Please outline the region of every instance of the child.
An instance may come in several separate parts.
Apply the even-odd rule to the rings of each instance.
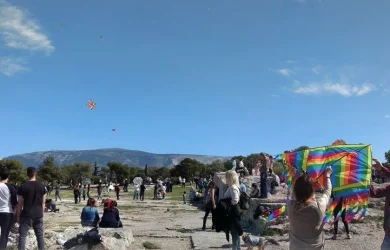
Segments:
[[[183,204],[186,204],[186,191],[184,191],[183,196]]]
[[[264,250],[265,243],[263,238],[261,237],[250,235],[249,235],[245,233],[242,235],[242,239],[245,243],[248,248],[246,249],[251,250],[255,248],[253,247],[257,247],[258,250]]]

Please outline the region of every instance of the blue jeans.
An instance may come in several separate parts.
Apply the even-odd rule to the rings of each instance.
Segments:
[[[390,250],[390,236],[385,236],[384,240],[383,241],[381,246],[381,250]]]
[[[20,235],[19,240],[19,245],[18,249],[21,250],[25,250],[26,248],[26,239],[28,232],[32,226],[35,233],[38,245],[38,249],[40,250],[44,250],[44,234],[43,221],[43,217],[39,218],[32,219],[26,218],[21,217],[20,219],[19,234]]]
[[[234,226],[233,226],[231,230],[232,242],[232,250],[241,250],[241,246],[240,237],[238,234],[238,232]]]
[[[261,172],[260,177],[260,184],[261,194],[261,198],[268,198],[267,181],[267,172]]]

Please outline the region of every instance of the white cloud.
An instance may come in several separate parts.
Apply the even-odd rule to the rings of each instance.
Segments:
[[[287,60],[286,63],[289,64],[295,64],[297,62],[292,60]]]
[[[370,83],[365,83],[358,85],[353,85],[344,83],[330,82],[323,83],[316,83],[304,85],[297,86],[294,91],[294,92],[298,94],[313,95],[324,93],[338,94],[345,97],[356,96],[362,96],[369,93],[373,91],[375,86]]]
[[[279,98],[280,96],[281,95],[274,94],[270,95],[274,98]]]
[[[11,76],[19,72],[28,71],[28,70],[29,69],[24,66],[25,62],[24,60],[20,58],[4,57],[0,57],[0,73],[5,75],[7,76]]]
[[[390,119],[390,114],[388,114],[383,117],[389,119]]]
[[[38,22],[29,16],[27,12],[18,7],[10,5],[10,4],[3,0],[0,0],[0,36],[4,41],[6,46],[10,48],[17,49],[32,51],[39,51],[43,52],[48,55],[52,53],[55,49],[50,40],[44,33],[41,28]]]
[[[275,72],[283,76],[288,77],[295,72],[291,71],[293,70],[287,69],[278,69],[276,70],[275,71]]]
[[[319,75],[322,68],[320,65],[318,65],[314,67],[313,66],[312,70],[315,74]]]

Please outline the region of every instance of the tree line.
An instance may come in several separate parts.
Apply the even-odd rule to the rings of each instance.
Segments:
[[[136,177],[144,178],[149,177],[153,180],[160,178],[171,178],[174,182],[178,182],[178,177],[180,176],[188,180],[199,177],[208,177],[214,173],[229,170],[233,167],[232,160],[238,161],[243,160],[245,167],[251,172],[259,160],[259,154],[251,154],[247,156],[235,156],[230,160],[223,161],[219,160],[215,161],[210,164],[205,164],[193,159],[187,158],[183,159],[180,163],[171,168],[165,167],[151,167],[145,166],[144,168],[136,167],[132,167],[119,162],[109,162],[106,166],[101,168],[101,172],[99,176],[94,176],[94,167],[89,163],[78,162],[70,165],[65,165],[61,167],[56,165],[54,157],[46,157],[41,164],[37,167],[39,180],[45,183],[49,183],[54,184],[58,183],[67,184],[76,184],[81,183],[88,178],[93,183],[97,183],[100,179],[104,182],[116,182],[121,183],[127,178],[130,182]],[[11,173],[10,178],[10,182],[15,183],[22,183],[26,181],[26,176],[25,167],[21,161],[10,159],[2,159],[0,162],[0,169],[5,167],[9,169]],[[283,167],[280,161],[275,161],[273,167],[274,173],[281,175]],[[385,155],[386,162],[383,165],[390,167],[390,149]],[[302,146],[287,152],[301,151],[310,147]]]

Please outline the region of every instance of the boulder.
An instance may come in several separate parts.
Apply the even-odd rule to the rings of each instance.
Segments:
[[[249,210],[242,210],[241,217],[241,223],[244,228],[250,230],[252,233],[261,234],[263,233],[268,225],[268,221],[267,218],[261,217],[254,219],[254,215],[256,210],[259,205],[264,205],[273,209],[277,209],[284,205],[286,200],[287,194],[287,189],[283,188],[279,188],[275,195],[269,195],[269,198],[267,199],[252,198],[251,201]],[[226,185],[225,172],[221,172],[215,174],[213,179],[219,189],[219,197],[222,198],[228,186]],[[260,183],[260,176],[246,176],[242,181],[247,188],[247,193],[250,194],[252,190],[252,183]]]
[[[129,249],[134,241],[132,230],[127,227],[122,228],[100,228],[99,233],[102,237],[102,242],[98,244],[93,246],[92,248],[88,248],[88,244],[79,245],[75,245],[68,250],[85,250],[89,249],[96,250],[110,250],[108,249],[122,250]],[[58,238],[62,238],[65,234],[70,241],[75,241],[77,234],[83,233],[86,231],[81,228],[69,228],[64,231],[63,235],[59,235]]]

